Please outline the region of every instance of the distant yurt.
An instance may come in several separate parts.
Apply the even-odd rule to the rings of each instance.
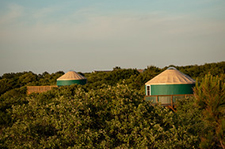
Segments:
[[[57,79],[57,86],[64,86],[68,85],[77,84],[83,85],[87,83],[87,79],[83,76],[74,71],[70,71],[66,73]]]
[[[195,80],[173,67],[169,67],[169,68],[153,78],[149,81],[145,83],[145,88],[146,94],[145,99],[148,100],[152,101],[154,103],[159,103],[167,105],[173,105],[173,104],[176,100],[180,98],[184,98],[185,96],[189,96],[193,94],[193,88],[195,85]]]

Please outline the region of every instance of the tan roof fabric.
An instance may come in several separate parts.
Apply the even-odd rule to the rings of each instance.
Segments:
[[[168,68],[168,69],[164,71],[146,83],[145,84],[145,85],[160,84],[194,84],[195,82],[196,81],[187,75],[179,71],[175,68]]]
[[[68,72],[57,79],[58,80],[81,80],[86,79],[86,78],[74,71],[70,71]]]

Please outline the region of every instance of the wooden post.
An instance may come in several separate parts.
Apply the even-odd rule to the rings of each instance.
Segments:
[[[171,95],[171,105],[173,108],[173,95]]]

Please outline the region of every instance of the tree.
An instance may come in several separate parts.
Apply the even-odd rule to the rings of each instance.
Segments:
[[[37,80],[37,75],[31,72],[28,72],[19,77],[18,82],[20,85],[21,86],[28,85],[30,83],[31,85],[32,82],[36,82]]]
[[[197,137],[186,131],[186,127],[176,124],[175,116],[173,112],[166,108],[159,106],[152,106],[150,102],[146,102],[140,92],[131,89],[126,85],[118,84],[115,86],[102,85],[100,89],[85,91],[82,87],[84,86],[75,85],[57,88],[45,93],[37,94],[32,94],[24,98],[27,102],[17,105],[13,105],[10,114],[13,124],[8,126],[1,130],[0,139],[0,147],[17,148],[104,148],[177,148],[191,148],[196,147]]]
[[[12,85],[12,82],[10,80],[3,78],[5,79],[1,79],[0,82],[1,86],[0,84],[0,95],[11,89]]]
[[[196,103],[202,111],[203,118],[204,124],[204,131],[201,137],[201,142],[200,147],[203,148],[225,148],[225,136],[224,138],[225,132],[225,88],[224,79],[219,78],[218,76],[212,76],[211,74],[207,74],[202,80],[198,81],[197,80],[196,86],[194,89],[194,94],[196,99]]]
[[[196,106],[195,99],[194,97],[190,97],[186,98],[180,99],[176,101],[176,110],[175,114],[176,118],[176,125],[185,127],[185,130],[195,136],[200,136],[203,130],[202,111],[198,108],[200,107]],[[200,137],[196,137],[198,138],[197,143],[198,145],[200,142]]]

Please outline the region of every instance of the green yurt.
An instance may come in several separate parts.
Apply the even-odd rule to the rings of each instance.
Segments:
[[[187,95],[192,95],[193,93],[193,88],[195,85],[195,80],[173,67],[169,67],[169,68],[153,78],[149,81],[145,83],[146,99],[146,100],[150,100],[154,103],[161,102],[161,104],[169,104],[175,102],[176,98],[182,98]]]
[[[60,86],[58,87],[67,85],[78,84],[83,85],[87,83],[87,79],[81,75],[74,71],[70,71],[68,72],[57,79],[57,86]]]

